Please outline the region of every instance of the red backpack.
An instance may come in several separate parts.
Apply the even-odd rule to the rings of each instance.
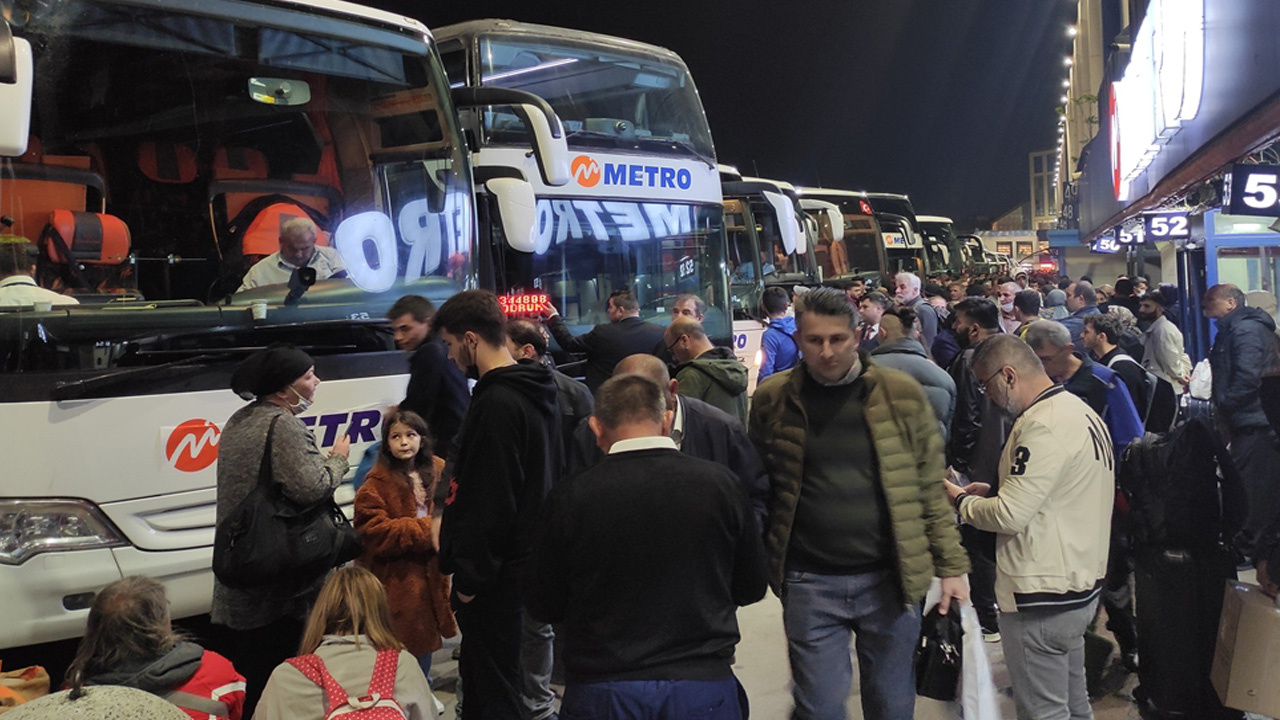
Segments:
[[[393,696],[399,651],[390,649],[378,651],[367,695],[356,698],[350,697],[328,672],[320,658],[313,654],[291,658],[286,661],[299,670],[305,676],[325,690],[328,705],[324,719],[339,718],[351,720],[407,720],[407,715]]]

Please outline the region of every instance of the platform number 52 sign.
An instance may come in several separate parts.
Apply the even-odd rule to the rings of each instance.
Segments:
[[[1227,213],[1235,215],[1280,216],[1280,166],[1268,165],[1234,164],[1227,179],[1225,193],[1227,197]]]
[[[1190,235],[1188,213],[1184,211],[1178,212],[1163,212],[1143,213],[1144,235],[1151,240],[1156,242],[1177,239],[1187,239]]]

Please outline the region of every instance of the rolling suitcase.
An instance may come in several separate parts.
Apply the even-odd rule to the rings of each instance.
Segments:
[[[1236,577],[1234,553],[1223,545],[1198,550],[1142,548],[1135,553],[1136,607],[1138,635],[1140,686],[1133,692],[1145,718],[1152,720],[1237,720],[1243,716],[1239,711],[1223,708],[1209,679],[1214,654],[1218,621],[1221,611],[1225,581]]]
[[[1245,505],[1243,484],[1211,424],[1202,418],[1194,418],[1166,433],[1136,440],[1125,450],[1119,479],[1130,513],[1135,571],[1135,598],[1140,684],[1133,694],[1147,720],[1238,720],[1242,713],[1222,707],[1209,680],[1226,580],[1236,578],[1235,552],[1229,542],[1244,522]]]

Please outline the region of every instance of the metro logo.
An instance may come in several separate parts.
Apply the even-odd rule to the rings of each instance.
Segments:
[[[221,430],[217,424],[204,419],[192,419],[184,422],[171,430],[165,440],[165,458],[173,468],[183,473],[195,473],[206,469],[216,462]],[[332,448],[340,432],[349,435],[354,443],[372,443],[378,441],[377,430],[381,420],[381,411],[376,408],[346,412],[325,413],[320,415],[300,416],[299,420],[314,432],[319,448]]]
[[[601,171],[599,163],[590,157],[585,155],[581,155],[574,158],[571,164],[571,171],[573,176],[579,185],[583,187],[593,187],[597,185],[601,178]]]
[[[661,188],[688,190],[692,185],[692,175],[689,169],[635,164],[606,162],[602,165],[589,155],[579,155],[574,158],[571,164],[571,171],[578,185],[585,188],[592,188],[602,183],[606,186]]]
[[[190,473],[198,472],[207,468],[217,459],[220,428],[211,421],[200,419],[192,419],[179,424],[170,434],[166,442],[165,454],[168,461],[177,471]]]

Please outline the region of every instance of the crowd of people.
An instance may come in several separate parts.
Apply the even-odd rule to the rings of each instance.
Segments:
[[[215,582],[212,621],[226,632],[219,655],[172,631],[161,585],[127,577],[98,594],[66,691],[73,699],[102,684],[138,687],[199,718],[320,718],[341,705],[389,698],[409,718],[440,712],[429,685],[431,655],[460,630],[460,718],[746,718],[745,694],[733,675],[738,610],[772,590],[781,598],[797,718],[843,718],[853,681],[850,641],[855,643],[864,716],[906,720],[914,715],[913,661],[926,591],[939,578],[942,612],[972,597],[987,641],[1003,643],[1019,718],[1091,717],[1083,667],[1085,634],[1102,604],[1128,669],[1139,663],[1123,513],[1113,512],[1118,461],[1130,440],[1172,427],[1192,372],[1168,291],[1132,277],[1095,289],[1088,278],[921,278],[902,272],[885,288],[854,282],[795,294],[771,287],[764,295],[763,365],[749,403],[746,367],[707,337],[700,298],[680,295],[667,327],[644,321],[630,292],[616,291],[607,300],[609,321],[575,337],[551,305],[540,318],[509,319],[492,293],[465,290],[436,308],[422,297],[403,297],[388,314],[398,346],[411,353],[407,398],[384,413],[381,440],[359,472],[354,524],[364,551],[353,564],[307,580],[243,588]],[[218,475],[219,522],[269,473],[285,497],[303,507],[328,500],[350,471],[348,438],[324,454],[301,419],[320,387],[313,359],[294,347],[271,347],[246,359],[232,377],[231,388],[248,401],[222,429]],[[1275,433],[1260,399],[1275,391],[1264,378],[1280,374],[1274,322],[1229,284],[1210,288],[1204,305],[1220,330],[1211,356],[1213,400],[1249,491],[1250,515],[1239,542],[1265,588],[1275,592],[1266,564],[1280,561],[1274,512]],[[585,385],[555,370],[549,339],[585,359]],[[565,689],[558,711],[550,685],[554,649],[563,658]]]

